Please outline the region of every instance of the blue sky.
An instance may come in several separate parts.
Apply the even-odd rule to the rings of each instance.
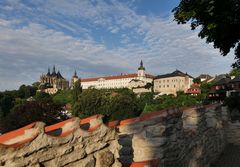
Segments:
[[[207,73],[214,75],[228,72],[234,56],[231,52],[227,57],[222,57],[216,49],[213,49],[212,44],[207,44],[202,40],[197,37],[198,31],[191,31],[189,25],[178,25],[173,20],[173,16],[171,10],[178,5],[179,0],[126,0],[122,1],[112,0],[14,0],[0,0],[0,90],[12,89],[16,89],[22,84],[30,84],[38,80],[40,75],[46,72],[48,67],[55,64],[65,78],[70,79],[75,69],[77,70],[79,76],[83,78],[97,76],[136,72],[140,60],[143,60],[145,66],[148,73],[155,74],[162,74],[171,72],[176,69],[181,70],[190,74],[196,76],[202,73]]]

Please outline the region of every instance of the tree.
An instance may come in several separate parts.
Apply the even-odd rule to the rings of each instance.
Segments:
[[[21,127],[36,121],[40,121],[44,122],[48,125],[53,124],[66,119],[68,118],[65,114],[61,112],[62,110],[61,106],[53,103],[54,102],[48,101],[49,102],[41,101],[33,101],[31,102],[27,102],[14,108],[14,110],[9,113],[4,119],[4,120],[0,122],[0,127],[1,127],[0,131],[4,133]]]
[[[199,78],[194,78],[193,80],[193,84],[194,83],[200,84],[201,83],[201,79]]]
[[[18,97],[23,98],[27,98],[31,96],[35,96],[37,88],[35,87],[23,85],[21,85],[18,91]]]
[[[56,103],[65,105],[65,104],[73,102],[72,101],[72,94],[71,90],[60,90],[55,94],[53,96],[53,101]]]
[[[4,117],[9,113],[11,109],[14,105],[14,98],[12,96],[5,94],[4,95],[0,100],[0,105],[2,112],[2,116]]]
[[[231,73],[228,75],[232,76],[236,76],[234,77],[239,76],[240,76],[240,68],[233,68],[230,72]]]
[[[52,98],[48,93],[42,92],[37,92],[35,96],[34,96],[37,101],[51,101],[52,99]]]
[[[72,100],[73,104],[80,99],[79,98],[79,97],[82,92],[82,88],[80,80],[78,80],[74,83],[74,87],[72,91]]]
[[[175,19],[179,24],[185,24],[189,22],[191,23],[191,27],[193,30],[200,26],[202,26],[198,36],[202,38],[206,38],[206,42],[209,43],[213,42],[214,48],[218,48],[223,56],[225,56],[230,52],[231,48],[235,48],[235,56],[236,61],[233,65],[233,67],[240,67],[240,41],[239,43],[240,37],[240,0],[181,0],[180,4],[173,10]]]
[[[111,100],[109,111],[110,111],[109,116],[109,120],[120,120],[134,117],[139,116],[142,111],[140,110],[139,109],[137,103],[136,98],[130,95],[131,94],[120,94],[116,96],[114,96]]]
[[[73,108],[73,115],[82,118],[88,117],[93,115],[98,114],[109,115],[108,109],[109,105],[109,101],[110,102],[108,98],[111,98],[107,96],[106,96],[103,90],[91,89],[87,89],[80,94],[78,100],[74,103]]]

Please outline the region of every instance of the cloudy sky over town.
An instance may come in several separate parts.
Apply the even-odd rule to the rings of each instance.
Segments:
[[[139,0],[125,1],[109,0],[105,1],[101,0],[0,0],[0,90],[11,89],[16,89],[22,84],[30,84],[38,80],[41,74],[47,72],[47,68],[51,67],[55,64],[57,69],[69,80],[75,69],[81,78],[124,73],[132,73],[136,71],[140,61],[142,59],[148,73],[155,74],[162,74],[171,72],[177,69],[190,74],[196,76],[202,73],[208,73],[212,75],[229,72],[234,57],[232,53],[225,57],[221,56],[218,50],[212,48],[212,44],[206,44],[204,40],[199,39],[197,35],[198,31],[191,31],[189,25],[178,25],[173,20],[173,16],[171,10],[178,5],[179,0]]]

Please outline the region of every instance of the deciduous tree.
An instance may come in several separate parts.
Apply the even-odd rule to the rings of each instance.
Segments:
[[[173,10],[175,19],[179,24],[187,24],[189,21],[193,30],[200,26],[202,26],[198,35],[202,38],[206,38],[206,43],[213,43],[214,47],[220,49],[221,54],[224,56],[230,52],[231,48],[235,48],[236,61],[233,65],[233,67],[240,67],[240,41],[239,43],[240,37],[240,0],[181,0],[180,4]]]

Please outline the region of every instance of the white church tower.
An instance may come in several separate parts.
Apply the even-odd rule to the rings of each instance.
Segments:
[[[145,78],[145,66],[144,68],[143,63],[141,59],[140,66],[138,69],[138,73],[137,71],[138,75],[138,78],[141,79]]]

